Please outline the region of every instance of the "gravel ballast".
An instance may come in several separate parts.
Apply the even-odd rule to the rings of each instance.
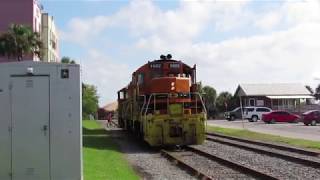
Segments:
[[[274,152],[277,153],[291,156],[302,159],[308,160],[315,161],[320,163],[320,158],[315,156],[305,155],[300,153],[287,151],[288,150],[280,150],[276,148],[265,146],[252,144],[250,143],[242,142],[234,140],[232,140],[224,138],[216,137],[208,135],[210,136],[207,136],[213,139],[216,139],[224,141],[229,142],[246,146],[259,149],[265,150],[270,152]]]
[[[199,146],[194,146],[199,149],[218,156],[247,166],[256,169],[274,176],[280,179],[289,179],[287,180],[302,179],[306,180],[308,179],[312,180],[320,178],[320,169],[318,169],[291,162],[281,159],[264,155],[250,151],[214,142],[206,141],[203,145]]]
[[[180,152],[172,153],[181,159],[183,161],[189,165],[196,168],[196,169],[214,179],[233,179],[242,180],[247,179],[245,180],[255,179],[242,173],[234,170],[214,161],[200,155],[196,154],[197,153],[186,151],[188,152]]]
[[[185,171],[181,170],[180,168],[176,166],[165,158],[161,156],[159,150],[148,147],[148,145],[135,138],[123,131],[114,129],[108,129],[115,141],[120,147],[121,151],[126,155],[127,159],[132,166],[138,173],[143,179],[152,180],[193,180],[198,179],[190,175]]]

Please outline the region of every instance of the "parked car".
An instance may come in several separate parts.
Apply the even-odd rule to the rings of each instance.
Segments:
[[[305,125],[309,125],[314,126],[318,123],[320,123],[320,111],[318,110],[310,110],[312,111],[308,111],[302,114],[302,120]]]
[[[300,118],[301,120],[300,116],[286,111],[272,111],[272,112],[265,114],[262,115],[262,120],[266,123],[286,122],[295,123],[299,122]]]
[[[236,108],[231,111],[225,112],[224,116],[227,120],[232,121],[236,119],[242,119],[242,112],[240,107],[238,107]],[[245,108],[242,108],[243,112]]]
[[[262,115],[268,113],[272,111],[273,110],[267,107],[246,107],[244,110],[244,119],[248,119],[251,122],[255,122],[262,119]]]

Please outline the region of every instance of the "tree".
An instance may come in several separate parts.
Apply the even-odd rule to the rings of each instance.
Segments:
[[[216,94],[217,96],[216,90],[212,87],[208,86],[204,86],[206,87],[201,88],[201,91],[203,95],[204,101],[205,106],[206,106],[207,111],[209,118],[210,116],[212,117],[214,116],[216,112],[215,108]]]
[[[99,97],[97,94],[97,89],[96,87],[92,85],[82,83],[82,113],[83,119],[89,119],[90,114],[91,115],[95,115],[97,111],[99,106],[98,105],[98,101]]]
[[[312,94],[314,94],[314,90],[308,85],[304,86],[306,87],[308,91]]]
[[[216,105],[218,112],[224,112],[228,111],[230,105],[231,107],[232,105],[232,101],[233,97],[231,93],[227,92],[221,92],[218,96],[216,100]]]
[[[70,64],[76,64],[75,60],[74,60],[69,57],[64,56],[64,57],[61,58],[61,63]]]
[[[318,101],[320,98],[320,83],[315,90],[314,95]]]
[[[42,46],[42,43],[40,39],[40,35],[36,32],[33,32],[33,31],[30,27],[22,25],[21,25],[14,24],[9,27],[8,31],[0,35],[0,53],[2,56],[6,56],[9,58],[15,58],[19,61],[23,60],[23,57],[29,54],[34,54],[41,58],[41,54],[40,54]]]

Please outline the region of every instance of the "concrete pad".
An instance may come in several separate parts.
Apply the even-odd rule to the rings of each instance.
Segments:
[[[234,121],[220,120],[208,120],[208,125],[216,126],[220,127],[229,128],[240,129],[244,129],[256,132],[275,135],[292,138],[296,138],[310,140],[320,141],[320,125],[316,126],[306,126],[302,123],[285,123],[267,124],[263,122],[260,121],[256,122],[248,122],[248,120],[238,120]]]

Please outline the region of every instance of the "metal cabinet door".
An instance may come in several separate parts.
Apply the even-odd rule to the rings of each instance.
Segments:
[[[50,148],[49,137],[49,103],[49,76],[29,76],[27,77],[11,77],[11,84],[12,82],[11,92],[12,128],[12,180],[46,180],[50,179],[49,152]]]

